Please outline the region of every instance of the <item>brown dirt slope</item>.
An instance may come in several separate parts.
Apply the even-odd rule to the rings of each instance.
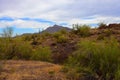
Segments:
[[[0,73],[0,80],[66,80],[64,74],[60,72],[61,68],[61,66],[45,62],[35,61],[18,61],[11,60],[7,61],[3,61],[1,62],[3,66],[2,65],[2,69]]]

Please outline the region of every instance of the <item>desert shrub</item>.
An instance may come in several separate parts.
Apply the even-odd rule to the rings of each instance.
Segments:
[[[22,37],[23,41],[31,41],[32,37],[31,39],[31,35],[23,35]]]
[[[43,40],[50,38],[52,35],[51,33],[47,32],[42,32],[40,35]]]
[[[3,33],[1,35],[3,36],[1,37],[5,39],[3,40],[10,41],[12,39],[13,33],[13,28],[11,27],[7,27],[3,29]]]
[[[4,43],[4,41],[0,42],[1,43],[0,48],[0,58],[3,59],[12,59],[16,57],[16,59],[29,59],[31,55],[29,54],[32,52],[32,48],[31,45],[25,42],[19,41],[14,41],[14,40],[11,42],[12,41],[8,42],[5,41]]]
[[[62,34],[67,34],[68,33],[65,29],[61,29],[59,32]]]
[[[30,42],[32,46],[33,45],[34,47],[34,45],[38,45],[41,44],[42,40],[43,42],[43,35],[37,34],[38,33],[34,34],[36,33],[32,34],[23,35],[22,38],[23,41]]]
[[[32,54],[32,47],[29,43],[25,42],[18,42],[20,43],[16,42],[18,43],[14,43],[13,50],[14,48],[13,54],[15,55],[11,58],[16,59],[20,59],[29,60],[31,58]]]
[[[101,34],[97,36],[97,40],[104,40],[105,36],[102,34]]]
[[[40,43],[42,39],[42,36],[39,34],[36,33],[32,34],[27,34],[22,36],[22,40],[27,42],[31,42],[32,45],[36,45]]]
[[[102,22],[98,24],[98,29],[104,29],[108,26],[104,23]]]
[[[110,29],[105,29],[104,32],[105,36],[109,36],[108,37],[112,35],[113,31]]]
[[[0,75],[3,70],[4,64],[3,65],[4,61],[0,61]]]
[[[113,32],[111,29],[106,29],[102,31],[102,33],[98,35],[97,40],[102,40],[107,37],[111,37]]]
[[[56,42],[60,43],[64,43],[68,41],[68,38],[65,36],[67,35],[65,35],[60,32],[57,32],[53,34],[54,39],[55,37]]]
[[[11,42],[12,42],[12,34],[13,34],[13,30],[12,27],[7,27],[3,29],[3,31],[1,35],[2,35],[0,41],[1,45],[0,45],[0,58],[3,59],[5,58],[8,59],[11,58],[12,55],[9,55],[9,54],[11,54],[13,50],[12,50],[12,45]],[[9,55],[9,56],[8,55]]]
[[[0,58],[3,59],[8,59],[12,58],[13,54],[13,44],[11,43],[12,42],[7,39],[9,38],[4,39],[6,38],[2,38],[2,40],[0,42]]]
[[[120,80],[120,69],[119,67],[115,74],[115,80]]]
[[[41,46],[35,50],[32,55],[31,59],[34,60],[47,61],[51,61],[51,51],[49,47],[43,47]]]
[[[3,59],[3,54],[4,56],[3,51],[3,44],[0,39],[0,59]]]
[[[63,35],[61,37],[60,35],[57,39],[57,42],[60,43],[64,43],[68,41],[66,37]]]
[[[120,63],[120,51],[118,42],[115,39],[111,38],[113,39],[103,41],[98,43],[93,41],[88,41],[88,40],[80,42],[78,45],[78,50],[76,51],[69,57],[68,62],[66,65],[70,68],[70,70],[71,72],[71,69],[75,69],[75,72],[74,73],[78,75],[79,73],[79,79],[83,78],[83,80],[89,80],[87,79],[92,80],[118,80],[120,79],[119,74],[120,76],[120,67],[119,69]]]
[[[90,26],[86,25],[81,25],[75,24],[74,23],[72,32],[82,37],[86,37],[90,35]]]
[[[69,71],[69,67],[67,66],[63,66],[60,71],[66,73]]]
[[[52,33],[47,32],[43,32],[42,35],[47,37],[52,35],[50,34]]]
[[[72,70],[68,71],[67,76],[68,79],[71,80],[79,80],[80,74],[78,73],[77,72],[75,69],[70,69]]]
[[[5,59],[12,59],[13,55],[14,57],[14,52],[12,51],[14,51],[13,47],[14,47],[12,43],[6,43],[8,44],[3,44],[2,49],[2,54],[3,52],[2,58]]]
[[[53,35],[54,38],[57,38],[62,35],[60,32],[55,32]]]

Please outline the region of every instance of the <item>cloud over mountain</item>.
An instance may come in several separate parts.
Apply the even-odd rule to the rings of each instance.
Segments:
[[[116,22],[119,23],[120,21],[120,13],[119,15],[120,9],[119,0],[0,0],[0,27],[8,25],[13,26],[25,28],[27,27],[34,28],[39,28],[42,26],[48,27],[54,24],[65,24],[70,27],[71,27],[71,25],[75,23],[86,24],[96,24],[100,22],[112,23]],[[10,22],[10,19],[14,19],[12,20]],[[45,21],[47,22],[44,22]]]

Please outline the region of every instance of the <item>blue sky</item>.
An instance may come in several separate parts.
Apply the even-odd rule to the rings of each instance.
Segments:
[[[9,26],[14,28],[14,33],[22,34],[23,33],[33,33],[39,30],[40,29],[46,29],[46,28],[55,24],[66,26],[71,28],[73,26],[71,25],[76,23],[81,24],[86,24],[94,26],[100,22],[103,22],[107,24],[112,23],[120,23],[120,4],[119,6],[120,0],[0,0],[0,34],[4,27]]]

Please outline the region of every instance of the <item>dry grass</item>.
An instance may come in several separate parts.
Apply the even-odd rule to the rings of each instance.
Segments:
[[[6,61],[5,60],[3,69],[0,75],[0,80],[66,80],[64,75],[62,75],[64,74],[60,72],[61,66],[59,65],[57,65],[45,62],[35,61],[20,61],[8,60],[10,61]]]

